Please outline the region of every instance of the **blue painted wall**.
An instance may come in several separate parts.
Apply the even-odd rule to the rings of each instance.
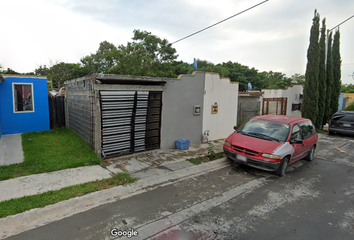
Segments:
[[[342,93],[340,93],[339,100],[339,104],[338,111],[342,111],[343,110],[343,106],[344,94]]]
[[[4,76],[6,81],[0,83],[0,120],[1,128],[0,130],[2,134],[12,134],[37,131],[50,130],[49,111],[48,100],[47,79],[31,77],[30,76],[16,77],[8,77]],[[12,83],[33,83],[33,94],[34,112],[18,112],[14,113],[13,104],[13,96]]]

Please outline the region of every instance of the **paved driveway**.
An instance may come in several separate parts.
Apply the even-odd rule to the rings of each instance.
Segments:
[[[0,140],[0,166],[3,165],[8,165],[23,162],[24,158],[23,154],[22,145],[21,134],[12,134],[10,135],[3,135]]]

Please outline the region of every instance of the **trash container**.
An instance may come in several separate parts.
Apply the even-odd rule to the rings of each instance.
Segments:
[[[190,140],[181,139],[177,139],[179,140],[176,140],[176,148],[180,150],[184,150],[189,149],[190,144]]]

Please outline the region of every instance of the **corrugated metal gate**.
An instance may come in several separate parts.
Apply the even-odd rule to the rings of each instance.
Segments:
[[[161,109],[162,103],[162,92],[144,91],[100,91],[101,105],[101,126],[102,132],[101,141],[102,156],[106,157],[123,155],[132,153],[160,148]]]

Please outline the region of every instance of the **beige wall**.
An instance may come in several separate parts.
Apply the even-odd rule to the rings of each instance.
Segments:
[[[233,126],[236,126],[237,122],[237,117],[238,95],[239,84],[235,82],[231,82],[229,78],[220,78],[219,73],[206,73],[205,78],[204,96],[203,103],[204,108],[203,115],[203,131],[210,130],[209,140],[213,140],[226,138],[231,134],[233,130]],[[218,109],[218,113],[214,114],[211,113],[212,107],[217,102]]]

